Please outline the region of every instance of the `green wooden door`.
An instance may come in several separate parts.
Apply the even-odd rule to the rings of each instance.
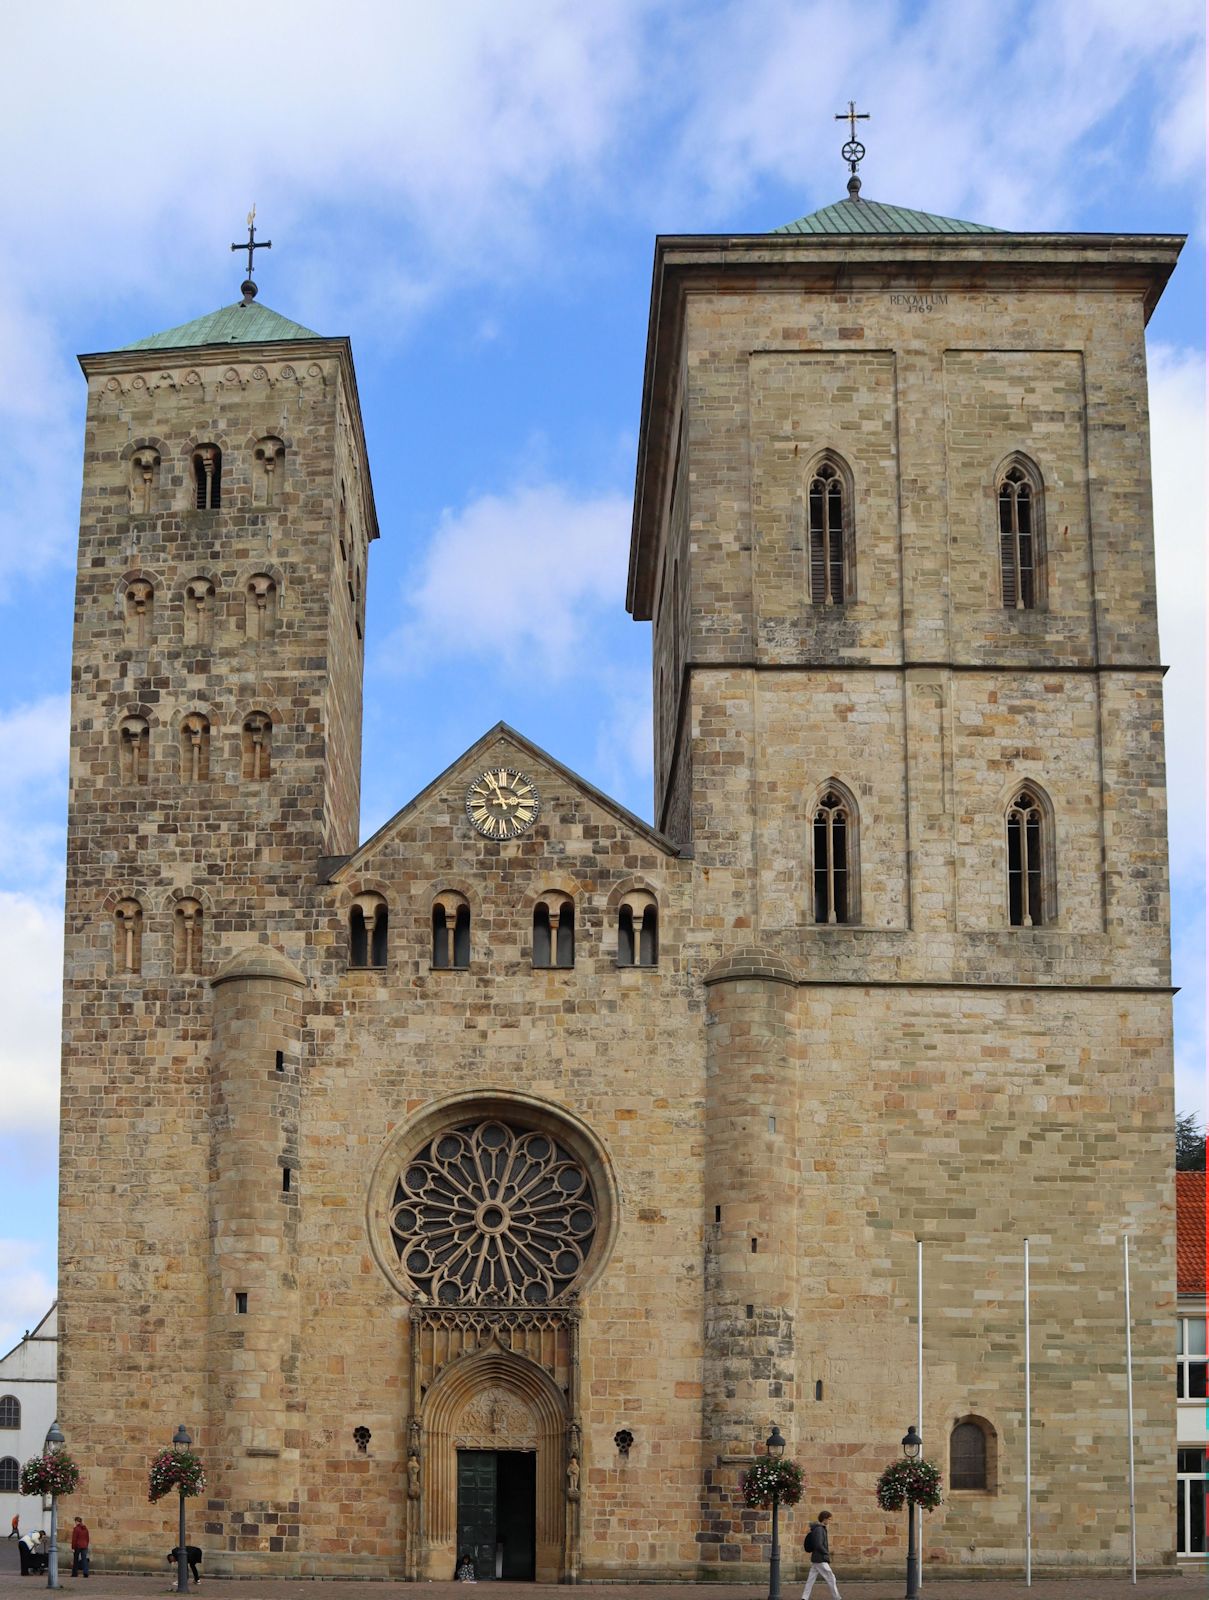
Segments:
[[[497,1536],[497,1461],[495,1452],[462,1450],[457,1452],[458,1470],[457,1519],[457,1556],[459,1563],[463,1554],[471,1554],[479,1580],[494,1580]]]

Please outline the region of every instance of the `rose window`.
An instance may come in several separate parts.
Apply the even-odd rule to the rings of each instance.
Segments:
[[[563,1297],[582,1271],[597,1229],[597,1209],[590,1179],[581,1162],[545,1132],[525,1131],[491,1118],[438,1133],[409,1162],[398,1178],[390,1211],[391,1236],[401,1264],[412,1284],[437,1305],[482,1303],[544,1305]]]

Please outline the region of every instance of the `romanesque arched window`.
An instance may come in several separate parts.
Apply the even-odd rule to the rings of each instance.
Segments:
[[[203,714],[193,713],[183,719],[180,730],[180,780],[187,785],[196,785],[208,781],[209,775],[211,731],[208,719]]]
[[[114,970],[116,975],[137,974],[141,972],[141,949],[143,925],[143,914],[141,905],[134,898],[121,899],[114,908]]]
[[[199,901],[187,897],[177,902],[173,912],[173,958],[174,972],[179,975],[197,974],[201,971],[204,912]]]
[[[858,900],[859,882],[856,870],[857,818],[855,802],[843,787],[833,781],[824,790],[815,805],[812,818],[813,885],[813,916],[816,924],[832,925],[853,923],[858,920]]]
[[[184,592],[184,640],[186,645],[207,647],[213,643],[213,628],[215,605],[215,587],[211,580],[203,576],[188,580]]]
[[[192,454],[192,467],[195,508],[202,510],[213,510],[221,506],[222,451],[215,445],[207,444],[198,447]]]
[[[1002,605],[1007,609],[1026,610],[1037,608],[1041,602],[1043,542],[1041,480],[1036,467],[1024,457],[1017,457],[1000,473],[997,490]]]
[[[127,583],[124,602],[125,642],[130,648],[146,648],[150,641],[154,602],[154,588],[149,580],[138,578]]]
[[[21,1407],[19,1399],[11,1394],[0,1396],[0,1429],[16,1430],[20,1428],[21,1422]]]
[[[272,749],[272,720],[265,712],[254,712],[244,720],[241,732],[241,776],[245,782],[258,783],[267,781],[271,775]]]
[[[256,502],[267,507],[275,507],[279,502],[279,491],[284,472],[285,446],[282,440],[275,436],[265,436],[259,440],[254,448],[254,457],[259,469]]]
[[[1016,791],[1007,809],[1006,830],[1009,924],[1013,926],[1041,926],[1054,920],[1054,871],[1051,810],[1046,797],[1037,786],[1029,784]]]
[[[250,640],[258,642],[268,637],[275,630],[277,618],[277,584],[269,574],[257,573],[248,580],[245,591],[245,631]]]
[[[994,1475],[995,1462],[994,1451],[995,1434],[989,1423],[980,1417],[968,1416],[956,1422],[951,1431],[949,1444],[950,1452],[949,1487],[955,1491],[991,1491],[995,1488]]]
[[[618,940],[617,961],[619,966],[655,967],[658,960],[658,906],[654,895],[647,890],[635,889],[626,894],[618,908]]]
[[[471,920],[469,903],[462,894],[448,891],[441,894],[434,902],[432,910],[432,966],[439,969],[462,968],[469,968],[471,949],[470,940]]]
[[[813,469],[807,485],[807,505],[810,599],[812,605],[822,607],[844,605],[852,597],[851,553],[852,528],[851,485],[849,475],[837,458],[827,455]]]
[[[384,968],[387,964],[389,915],[386,900],[379,893],[367,892],[357,896],[349,911],[349,966],[355,968]]]
[[[575,907],[571,897],[561,892],[546,893],[534,906],[533,923],[533,967],[538,968],[569,968],[575,965]]]
[[[148,515],[155,509],[160,479],[161,459],[159,451],[153,447],[146,447],[135,451],[130,460],[130,503],[132,515]]]
[[[131,715],[124,718],[118,727],[118,771],[119,781],[124,784],[143,784],[147,782],[149,767],[149,724],[145,718]]]
[[[0,1494],[17,1494],[19,1489],[19,1463],[14,1457],[7,1457],[0,1458]]]

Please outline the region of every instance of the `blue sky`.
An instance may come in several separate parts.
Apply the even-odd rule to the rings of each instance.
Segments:
[[[523,0],[438,7],[412,2],[209,4],[204,27],[187,8],[61,0],[16,11],[6,22],[4,238],[0,240],[0,657],[0,978],[7,1024],[0,1039],[0,1166],[8,1176],[0,1225],[0,1351],[41,1315],[54,1291],[55,1119],[70,630],[84,394],[75,353],[107,349],[235,300],[242,273],[229,249],[253,200],[272,250],[257,257],[262,301],[319,332],[352,335],[383,536],[370,557],[363,837],[501,716],[645,817],[650,815],[649,634],[624,615],[624,576],[654,234],[764,230],[844,195],[839,112],[852,97],[867,111],[864,195],[1008,228],[1189,233],[1189,246],[1149,330],[1156,508],[1171,777],[1179,1104],[1204,1111],[1204,142],[1202,9],[1197,0],[916,0],[678,0]]]

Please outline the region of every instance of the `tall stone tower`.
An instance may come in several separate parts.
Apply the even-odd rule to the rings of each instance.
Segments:
[[[302,974],[309,936],[307,894],[321,859],[346,853],[357,843],[365,568],[376,520],[348,341],[320,337],[257,303],[250,282],[240,303],[114,352],[83,357],[88,403],[74,646],[62,1097],[61,1401],[96,1502],[132,1507],[131,1542],[163,1522],[145,1503],[145,1454],[167,1409],[203,1432],[214,1478],[211,1529],[267,1511],[286,1537],[298,1504],[297,1438],[290,1429],[300,1332],[293,1236],[296,1229]]]
[[[704,1510],[723,1542],[743,1532],[709,1485],[778,1415],[820,1496],[841,1502],[852,1549],[879,1537],[868,1486],[913,1420],[944,1469],[951,1439],[974,1462],[935,1534],[940,1558],[1005,1560],[1024,1518],[1022,1240],[1031,1236],[1034,1267],[1036,1507],[1048,1545],[1055,1515],[1088,1533],[1073,1561],[1122,1547],[1126,1449],[1120,1302],[1122,1234],[1133,1235],[1142,1517],[1148,1559],[1160,1559],[1170,1540],[1171,1041],[1161,689],[1152,546],[1143,328],[1179,253],[1180,238],[1011,234],[864,200],[855,178],[847,199],[765,236],[659,239],[655,257],[628,601],[633,616],[654,621],[656,824],[693,856],[694,936],[734,948],[706,974]],[[925,1417],[915,1415],[915,1243],[926,1259]]]

